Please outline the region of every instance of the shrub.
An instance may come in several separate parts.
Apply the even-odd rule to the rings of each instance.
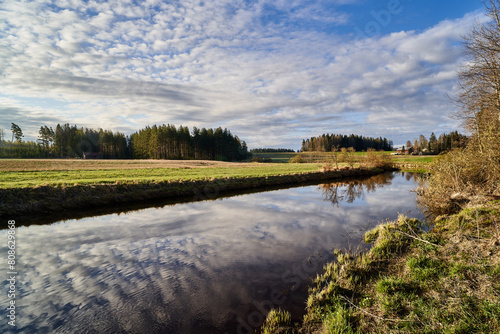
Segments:
[[[291,158],[290,157],[289,163],[304,163],[306,162],[300,154],[299,154],[295,156]]]
[[[342,147],[341,149],[340,156],[340,161],[343,162],[347,163],[350,167],[353,167],[356,162],[355,151],[356,150],[352,147],[347,148]]]
[[[390,157],[386,154],[382,152],[381,152],[377,154],[376,150],[372,148],[368,148],[367,151],[365,160],[365,164],[367,167],[388,168],[392,165],[391,164]]]
[[[334,163],[331,161],[326,161],[322,163],[321,168],[322,171],[327,172],[331,171],[335,169],[334,167]]]
[[[500,152],[496,153],[496,157],[491,155],[487,156],[475,150],[475,147],[472,145],[464,149],[456,149],[441,157],[429,165],[430,176],[421,180],[418,190],[419,198],[419,204],[431,215],[440,215],[452,213],[459,211],[464,205],[472,201],[477,202],[484,202],[491,199],[491,196],[500,195],[500,173],[498,165],[500,162]]]

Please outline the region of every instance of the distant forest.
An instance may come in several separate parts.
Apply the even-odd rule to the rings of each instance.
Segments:
[[[294,153],[296,152],[292,149],[278,148],[258,148],[254,149],[251,149],[250,152],[253,153]]]
[[[393,148],[393,141],[381,137],[377,138],[367,137],[352,134],[348,136],[339,134],[324,134],[318,137],[314,137],[302,141],[301,152],[318,151],[328,152],[345,148],[353,147],[357,151],[366,151],[369,147],[378,150],[391,151]]]
[[[177,129],[174,125],[155,126],[145,128],[135,133],[130,136],[130,147],[133,158],[142,159],[198,159],[230,161],[237,161],[244,160],[250,157],[246,143],[237,137],[232,135],[229,130],[220,128],[214,129],[199,129],[194,127],[191,135],[189,128],[181,126]]]
[[[198,159],[232,161],[244,160],[250,157],[246,143],[230,133],[228,129],[199,129],[194,127],[192,133],[188,127],[181,126],[177,128],[173,125],[149,126],[127,137],[123,133],[100,129],[79,128],[75,125],[63,124],[57,124],[56,128],[42,126],[39,131],[39,136],[36,142],[21,140],[24,136],[20,127],[12,122],[12,140],[6,141],[4,130],[0,130],[0,158],[105,158],[122,159],[126,158],[145,159]]]

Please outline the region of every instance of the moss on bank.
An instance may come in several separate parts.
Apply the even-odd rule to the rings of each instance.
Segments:
[[[226,177],[189,180],[173,180],[129,182],[119,181],[113,183],[97,184],[65,184],[45,185],[32,187],[0,189],[0,217],[5,216],[12,217],[22,215],[45,214],[66,210],[92,208],[128,203],[161,199],[174,199],[192,196],[194,200],[212,199],[225,192],[282,185],[294,185],[307,182],[334,180],[350,177],[372,176],[384,172],[384,170],[375,168],[358,168],[356,169],[345,169],[327,172],[309,172],[281,175],[271,175],[252,177]]]
[[[323,273],[314,280],[307,303],[307,311],[302,324],[292,326],[288,323],[273,327],[275,331],[267,329],[265,333],[500,333],[500,201],[493,201],[483,205],[465,209],[456,215],[438,217],[431,231],[418,220],[400,216],[397,221],[379,226],[365,234],[365,241],[374,245],[365,253],[356,254],[336,250],[337,261],[326,265]]]

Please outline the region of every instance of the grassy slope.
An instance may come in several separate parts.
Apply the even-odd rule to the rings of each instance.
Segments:
[[[237,178],[305,173],[318,171],[318,164],[314,163],[306,164],[291,164],[225,163],[200,162],[196,163],[192,161],[169,163],[165,162],[125,160],[121,161],[95,160],[91,161],[71,160],[52,161],[48,160],[2,160],[0,164],[0,188],[9,188],[32,187],[43,185],[105,184],[118,182],[125,183],[136,183],[156,181],[201,180],[213,178]]]
[[[293,327],[283,311],[273,312],[262,329],[264,333],[476,333],[500,333],[500,200],[478,207],[466,209],[455,215],[438,218],[432,232],[425,232],[419,221],[401,216],[398,221],[379,226],[365,235],[366,241],[375,243],[368,253],[354,255],[350,253],[336,252],[338,262],[328,264],[323,274],[317,277],[310,291],[304,323]]]

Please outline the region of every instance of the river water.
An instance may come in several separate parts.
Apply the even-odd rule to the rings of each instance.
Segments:
[[[281,307],[291,311],[295,320],[300,320],[304,310],[308,286],[327,260],[333,260],[331,249],[357,246],[362,231],[388,219],[395,219],[399,213],[422,218],[415,205],[415,194],[409,191],[417,186],[411,174],[394,173],[381,175],[363,180],[301,187],[242,195],[210,201],[186,203],[58,222],[50,225],[18,226],[16,233],[16,331],[7,322],[6,314],[8,282],[4,281],[0,327],[1,333],[250,333],[260,325],[270,307]],[[7,256],[7,231],[0,232],[0,254]],[[2,273],[8,273],[6,266]]]

